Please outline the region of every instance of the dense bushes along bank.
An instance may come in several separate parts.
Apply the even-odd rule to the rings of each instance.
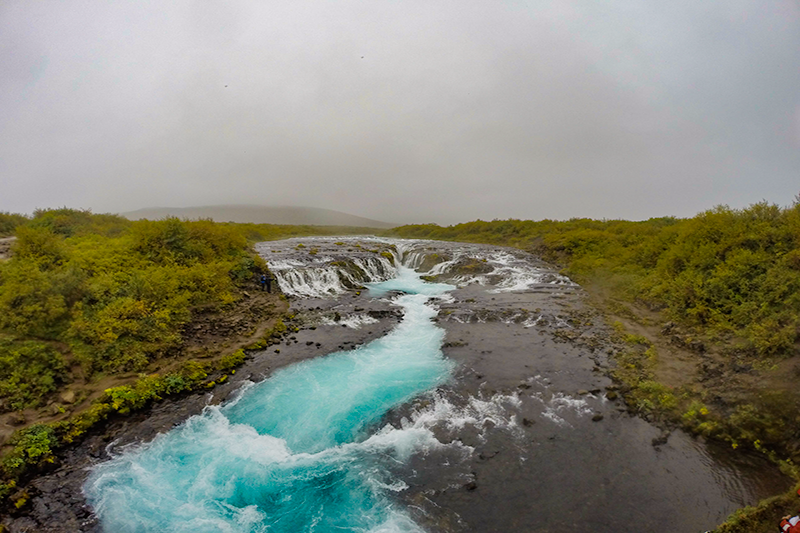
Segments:
[[[13,235],[15,228],[27,222],[28,218],[22,215],[4,212],[0,212],[0,238]]]
[[[0,413],[40,405],[45,397],[70,379],[67,369],[78,362],[86,376],[144,370],[150,363],[180,348],[182,328],[191,320],[194,309],[206,311],[225,308],[241,297],[237,290],[267,268],[263,260],[250,249],[249,242],[303,235],[342,232],[342,228],[240,224],[219,224],[209,221],[183,221],[173,218],[160,221],[131,221],[112,215],[93,215],[86,211],[63,209],[37,212],[33,218],[17,226],[12,260],[0,263]]]
[[[59,422],[33,425],[16,432],[9,441],[0,464],[0,495],[11,495],[18,506],[24,504],[25,494],[16,487],[20,479],[53,460],[55,450],[80,438],[83,433],[112,414],[126,414],[164,396],[214,385],[212,373],[222,375],[242,362],[244,354],[240,351],[205,362],[185,361],[165,373],[154,373],[182,354],[185,328],[198,313],[204,316],[236,307],[247,284],[267,268],[263,260],[251,250],[251,242],[295,236],[365,232],[363,228],[337,228],[244,224],[219,224],[209,221],[184,221],[173,218],[157,221],[130,221],[114,215],[97,215],[67,208],[35,212],[33,217],[0,213],[0,234],[15,234],[12,259],[0,262],[0,414],[40,407],[53,400],[64,387],[80,390],[81,383],[92,384],[104,376],[140,374],[139,380],[107,389],[88,409]],[[281,332],[282,322],[266,333],[266,337]]]

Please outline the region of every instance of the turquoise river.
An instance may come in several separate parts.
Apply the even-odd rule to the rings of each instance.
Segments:
[[[387,335],[357,349],[333,353],[284,368],[262,382],[246,386],[236,398],[220,406],[207,406],[203,412],[149,443],[127,451],[94,468],[83,490],[107,531],[122,532],[326,532],[330,531],[405,532],[420,530],[403,509],[393,503],[392,494],[405,486],[391,476],[391,467],[404,462],[421,447],[437,444],[428,431],[379,425],[385,412],[447,381],[454,366],[440,351],[445,331],[434,324],[436,299],[447,299],[451,285],[423,282],[415,271],[401,266],[396,278],[370,285],[371,295],[404,293],[393,300],[403,311],[403,321]]]

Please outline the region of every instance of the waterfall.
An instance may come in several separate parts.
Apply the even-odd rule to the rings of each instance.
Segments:
[[[428,301],[441,297],[454,286],[422,282],[414,271],[399,266],[396,278],[369,286],[378,295],[401,289],[406,293],[393,301],[404,310],[404,320],[389,334],[355,350],[339,352],[286,367],[263,382],[246,387],[237,399],[221,406],[210,406],[177,428],[94,468],[83,490],[107,532],[165,531],[193,533],[210,532],[335,532],[343,531],[409,533],[422,533],[406,511],[398,507],[390,495],[408,487],[392,476],[392,469],[406,462],[414,451],[442,445],[426,427],[375,427],[387,411],[447,381],[454,365],[440,352],[445,332],[431,321],[438,311]],[[390,261],[358,261],[359,268],[372,277],[384,276],[391,265]]]

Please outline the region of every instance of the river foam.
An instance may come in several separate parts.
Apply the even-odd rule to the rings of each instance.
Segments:
[[[431,322],[437,311],[430,300],[443,297],[452,285],[426,283],[411,269],[398,266],[396,279],[368,285],[376,297],[403,292],[392,301],[403,309],[405,319],[389,334],[355,350],[339,352],[284,368],[263,382],[248,386],[236,399],[222,406],[211,406],[176,429],[95,467],[83,489],[106,531],[245,532],[358,531],[371,532],[412,532],[421,530],[389,495],[406,487],[391,475],[391,467],[418,452],[441,445],[423,422],[376,430],[376,425],[387,411],[449,380],[453,364],[441,355],[444,331]]]
[[[552,290],[571,290],[577,287],[570,279],[543,265],[531,263],[531,256],[509,249],[500,249],[474,244],[368,237],[357,237],[340,241],[336,238],[288,239],[277,246],[272,243],[260,243],[257,248],[267,261],[282,292],[287,295],[304,298],[327,298],[336,297],[376,282],[386,281],[396,277],[401,265],[418,271],[421,275],[438,277],[459,287],[474,285],[484,286],[492,293],[522,292],[546,288]]]

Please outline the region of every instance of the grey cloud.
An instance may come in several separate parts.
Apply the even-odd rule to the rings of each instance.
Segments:
[[[241,202],[326,207],[383,220],[454,222],[479,218],[529,218],[686,216],[719,202],[742,206],[762,198],[787,204],[800,188],[800,8],[789,0],[654,4],[620,0],[612,2],[285,2],[69,3],[5,3],[0,8],[0,67],[10,74],[0,79],[0,210],[29,211],[35,206],[70,205],[117,212],[155,205],[183,206]]]

